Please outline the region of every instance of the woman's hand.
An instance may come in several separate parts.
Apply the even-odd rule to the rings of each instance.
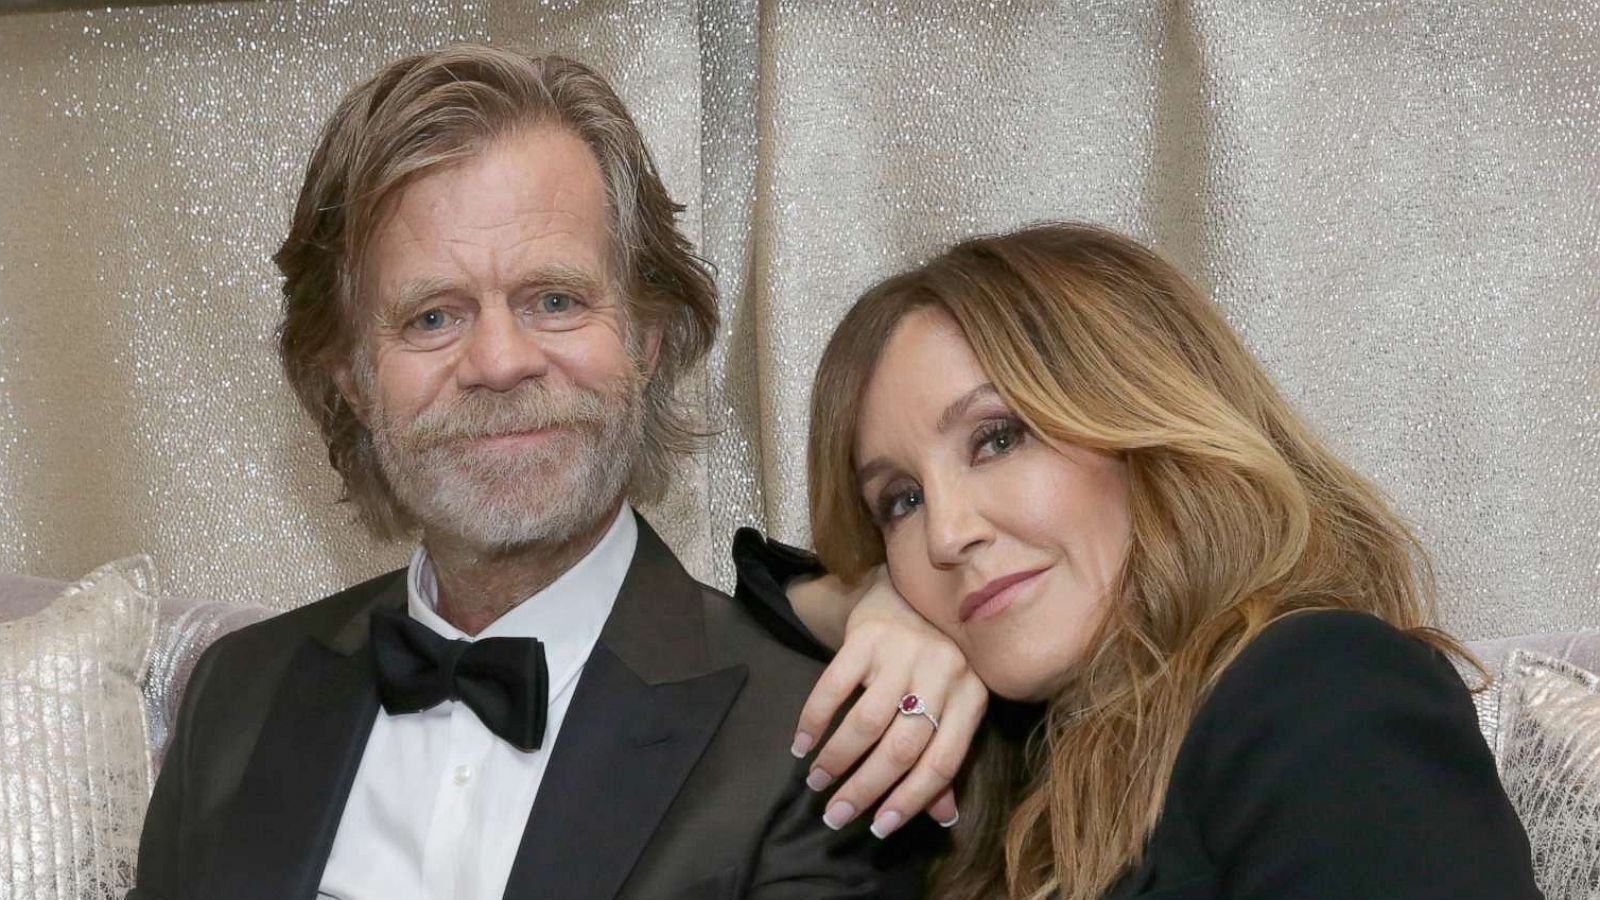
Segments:
[[[807,783],[814,790],[823,790],[860,761],[860,765],[834,794],[823,820],[832,828],[842,827],[887,793],[875,816],[871,830],[881,839],[924,809],[943,826],[952,826],[959,816],[951,785],[967,752],[987,704],[988,692],[953,641],[928,623],[900,597],[881,565],[856,590],[861,594],[844,623],[842,646],[819,680],[803,708],[792,752],[803,758],[853,692],[862,687],[864,692],[815,758]],[[927,716],[900,714],[901,700],[914,693],[938,724],[937,729]]]

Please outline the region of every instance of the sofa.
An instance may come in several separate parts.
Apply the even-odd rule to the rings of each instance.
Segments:
[[[111,562],[75,584],[19,575],[0,575],[0,900],[56,900],[121,897],[131,883],[144,807],[190,673],[200,653],[221,635],[271,615],[270,608],[162,596],[147,558]],[[1473,696],[1484,737],[1496,757],[1503,781],[1529,832],[1540,880],[1548,900],[1600,899],[1600,676],[1600,630],[1477,641],[1469,645],[1494,678]],[[1478,672],[1463,670],[1468,683],[1481,681]]]

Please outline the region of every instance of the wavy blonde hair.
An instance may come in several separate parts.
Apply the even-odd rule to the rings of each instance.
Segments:
[[[884,547],[854,477],[853,453],[864,392],[886,341],[906,314],[937,308],[955,321],[1002,398],[1034,434],[1051,443],[1077,445],[1119,454],[1128,464],[1131,539],[1105,623],[1060,693],[1023,725],[995,721],[977,744],[966,777],[957,848],[938,873],[938,897],[1096,899],[1138,860],[1158,818],[1178,749],[1198,708],[1228,664],[1267,624],[1298,609],[1331,608],[1367,611],[1447,652],[1466,656],[1456,641],[1429,627],[1434,600],[1431,570],[1415,538],[1370,483],[1336,458],[1288,405],[1210,300],[1174,266],[1133,240],[1087,224],[1049,224],[961,242],[926,264],[874,286],[848,311],[823,355],[813,390],[808,458],[813,533],[822,563],[848,581],[885,560]]]

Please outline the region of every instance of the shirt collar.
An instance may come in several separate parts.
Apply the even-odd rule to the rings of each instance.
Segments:
[[[607,532],[591,551],[548,586],[519,603],[475,636],[467,636],[437,614],[437,578],[424,548],[415,550],[407,574],[407,610],[409,616],[446,638],[471,641],[491,637],[535,637],[544,643],[552,696],[581,669],[608,618],[634,556],[639,529],[630,505],[624,503]]]

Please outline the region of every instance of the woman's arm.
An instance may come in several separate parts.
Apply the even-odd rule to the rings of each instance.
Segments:
[[[885,798],[873,816],[873,831],[883,838],[922,810],[947,827],[959,817],[951,785],[986,709],[988,692],[952,641],[916,614],[895,591],[882,567],[853,586],[825,573],[810,554],[766,539],[746,528],[735,537],[734,555],[739,576],[737,597],[786,643],[823,658],[829,648],[836,651],[802,711],[791,752],[799,758],[810,754],[826,734],[806,781],[815,790],[827,790],[843,773],[852,772],[832,796],[825,821],[837,829]],[[932,717],[901,715],[900,703],[907,694],[917,694]]]
[[[844,643],[848,618],[872,581],[866,578],[857,586],[848,585],[835,576],[824,573],[815,577],[798,577],[787,586],[786,596],[794,612],[815,639],[832,650],[838,650]]]

